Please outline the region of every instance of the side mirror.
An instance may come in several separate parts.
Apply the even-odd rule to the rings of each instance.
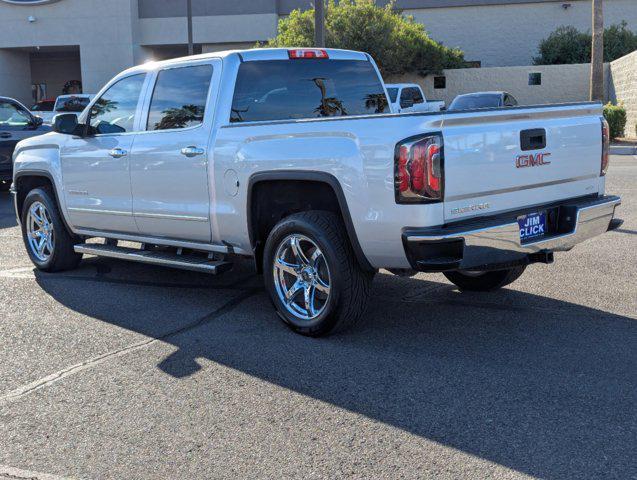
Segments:
[[[71,113],[56,114],[53,120],[53,131],[59,133],[72,135],[78,133],[79,129],[78,128],[79,126],[76,114]]]
[[[444,105],[440,107],[440,111],[446,111],[447,109],[448,108]]]
[[[414,103],[414,100],[412,99],[401,99],[400,102],[400,107],[403,108],[409,108],[413,107]]]
[[[31,125],[33,128],[37,128],[41,126],[43,124],[43,120],[41,117],[37,116],[33,116],[32,118]]]

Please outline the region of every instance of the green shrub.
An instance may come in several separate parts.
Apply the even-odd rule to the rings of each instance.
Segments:
[[[627,116],[626,109],[621,105],[612,105],[610,102],[604,106],[604,110],[603,114],[609,125],[610,132],[610,136],[612,139],[624,136],[624,132],[627,120]]]
[[[561,26],[540,42],[538,48],[539,56],[534,58],[534,64],[541,65],[589,63],[591,59],[591,49],[592,37],[590,32],[582,32],[571,26]],[[610,62],[622,57],[637,49],[637,34],[628,29],[628,24],[624,21],[619,24],[612,25],[604,30],[604,62]]]
[[[376,6],[373,0],[341,0],[337,3],[330,0],[325,12],[326,47],[365,51],[371,55],[377,63],[383,75],[388,75],[414,72],[423,74],[440,72],[444,68],[459,68],[465,65],[463,53],[459,50],[446,47],[436,42],[429,37],[422,24],[417,22],[410,16],[404,16],[394,10],[392,1],[383,7]],[[277,36],[266,43],[267,47],[314,47],[314,9],[292,11],[288,17],[279,20]]]

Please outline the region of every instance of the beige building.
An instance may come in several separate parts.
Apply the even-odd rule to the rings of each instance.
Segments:
[[[187,33],[186,0],[0,0],[0,95],[13,96],[27,103],[31,103],[34,90],[41,96],[54,97],[71,87],[73,81],[80,81],[85,93],[94,93],[112,76],[123,69],[150,59],[158,59],[187,54]],[[396,7],[423,23],[433,38],[449,46],[458,46],[466,52],[466,58],[485,66],[528,65],[535,54],[539,41],[560,25],[572,25],[585,30],[590,26],[591,0],[534,0],[396,0]],[[249,46],[275,36],[278,19],[296,8],[308,8],[313,0],[192,0],[193,36],[196,52]],[[607,24],[627,21],[632,29],[637,30],[637,0],[605,0],[605,19]]]

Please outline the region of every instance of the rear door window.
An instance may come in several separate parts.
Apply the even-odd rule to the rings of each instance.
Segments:
[[[234,95],[230,121],[239,122],[281,120],[375,114],[389,112],[388,104],[383,87],[373,66],[369,61],[344,60],[304,59],[296,60],[252,61],[242,63],[239,68]]]
[[[205,110],[213,69],[211,65],[198,65],[167,69],[159,72],[151,101],[147,123],[147,130],[181,129],[196,126],[203,122]]]

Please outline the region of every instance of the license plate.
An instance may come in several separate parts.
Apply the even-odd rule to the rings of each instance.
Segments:
[[[520,240],[522,243],[543,237],[546,231],[546,212],[532,213],[518,217],[518,222],[520,234]]]

